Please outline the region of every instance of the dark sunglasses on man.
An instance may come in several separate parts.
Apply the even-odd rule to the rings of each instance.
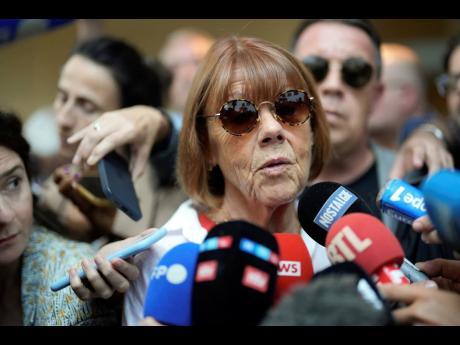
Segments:
[[[438,92],[442,97],[446,96],[448,92],[455,90],[460,90],[460,73],[453,75],[447,74],[443,74],[439,76],[436,80],[436,84]]]
[[[341,71],[342,80],[348,85],[357,89],[365,86],[371,79],[373,71],[373,67],[363,59],[356,57],[346,59],[342,62]],[[317,83],[322,82],[328,74],[329,70],[329,60],[319,56],[308,56],[302,60],[304,64],[310,71]]]

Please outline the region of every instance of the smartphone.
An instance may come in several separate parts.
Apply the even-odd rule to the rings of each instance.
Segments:
[[[106,198],[101,185],[100,179],[96,171],[94,172],[88,172],[83,175],[81,179],[77,182],[76,187],[77,192],[89,202],[96,206],[103,207],[107,207],[114,206],[113,202]]]
[[[98,164],[99,177],[102,190],[105,197],[114,203],[115,205],[132,219],[136,221],[142,218],[142,214],[137,196],[135,191],[128,164],[126,160],[115,152],[113,151],[101,159]],[[154,191],[145,191],[149,193]]]
[[[425,179],[427,178],[428,174],[428,168],[425,164],[422,168],[408,172],[402,179],[406,182],[416,187],[417,187],[422,184]]]
[[[134,243],[106,257],[106,259],[110,261],[116,258],[124,259],[135,255],[139,253],[148,249],[152,245],[161,239],[167,234],[167,230],[165,228],[161,228],[156,231],[152,233],[149,233],[139,236],[139,239]],[[50,287],[53,292],[56,292],[70,285],[70,281],[69,276],[65,276],[60,279],[52,284]],[[86,276],[85,272],[81,269],[78,274],[81,279],[84,279]]]

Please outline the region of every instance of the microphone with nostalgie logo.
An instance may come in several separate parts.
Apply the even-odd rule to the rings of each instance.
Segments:
[[[311,237],[319,244],[325,246],[325,241],[328,233],[337,220],[346,215],[354,213],[365,213],[371,215],[372,212],[364,200],[347,188],[337,183],[331,182],[323,182],[312,185],[300,197],[298,208],[298,215],[301,226],[307,233]],[[413,282],[428,280],[429,278],[407,259],[404,259],[401,269],[406,276]],[[385,227],[385,229],[391,232],[391,230]]]

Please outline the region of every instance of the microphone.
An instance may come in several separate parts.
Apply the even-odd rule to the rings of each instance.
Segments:
[[[427,179],[422,186],[422,190],[424,195],[427,209],[430,218],[434,226],[437,230],[442,240],[456,251],[460,251],[460,171],[443,169],[438,172]]]
[[[381,211],[400,221],[411,225],[415,219],[427,214],[427,210],[425,206],[424,197],[421,191],[415,187],[404,181],[399,179],[393,179],[388,182],[379,192],[376,200],[377,204]]]
[[[273,301],[276,284],[279,259],[279,251],[277,241],[271,233],[245,221],[231,221],[216,225],[209,233],[200,247],[196,269],[192,297],[192,325],[226,325],[230,324],[247,325],[258,325]]]
[[[298,216],[301,226],[311,238],[324,247],[327,234],[333,224],[340,218],[346,214],[358,212],[363,213],[372,213],[369,207],[364,200],[345,187],[335,182],[320,182],[309,187],[300,197],[298,207]]]
[[[328,257],[332,263],[337,263],[347,261],[352,261],[359,265],[370,275],[371,275],[376,283],[410,284],[409,280],[399,269],[404,260],[404,252],[399,242],[389,229],[378,219],[367,214],[359,213],[355,213],[344,216],[333,225],[326,238],[326,246]]]
[[[339,218],[345,215],[355,213],[361,213],[372,214],[370,208],[364,200],[354,193],[345,187],[337,183],[331,182],[321,182],[311,186],[301,195],[298,206],[298,217],[303,230],[319,244],[325,246],[326,237],[332,226]],[[408,260],[404,259],[401,269],[406,276],[413,282],[428,280],[428,276],[422,272]],[[385,228],[390,232],[392,230]]]
[[[298,285],[292,289],[291,293],[282,298],[279,304],[270,310],[261,325],[268,326],[336,326],[365,325],[393,325],[393,320],[389,306],[380,294],[378,290],[367,274],[357,265],[351,262],[343,262],[330,267],[316,274],[308,285]]]
[[[169,250],[160,260],[154,268],[144,303],[144,317],[151,316],[161,323],[169,325],[184,326],[190,326],[192,322],[191,318],[192,290],[196,264],[199,250],[199,245],[194,243],[188,242],[176,246]]]
[[[278,275],[275,293],[275,304],[283,296],[289,292],[295,284],[303,283],[307,283],[313,275],[313,269],[311,257],[307,247],[301,236],[298,234],[286,233],[275,233],[274,236],[277,241],[279,249],[279,263],[277,275]]]

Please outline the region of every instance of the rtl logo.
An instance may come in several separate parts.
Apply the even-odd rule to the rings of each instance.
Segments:
[[[335,263],[347,261],[352,261],[356,258],[356,254],[359,254],[365,251],[372,244],[372,240],[370,238],[360,239],[355,233],[349,226],[344,226],[335,236],[328,245],[327,250],[328,255],[331,262]]]

